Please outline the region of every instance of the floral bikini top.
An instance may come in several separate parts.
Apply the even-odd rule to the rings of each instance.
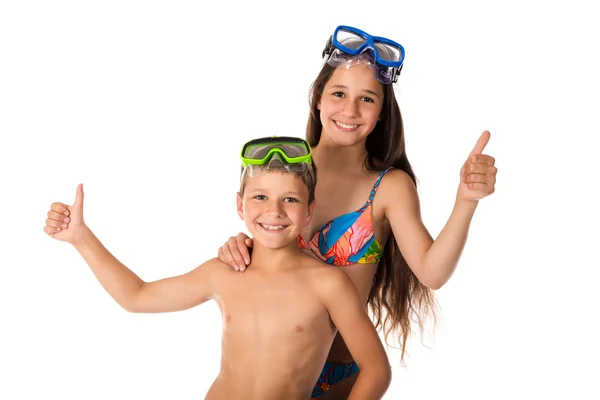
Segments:
[[[371,191],[367,202],[358,210],[337,217],[325,224],[316,232],[311,240],[306,242],[300,235],[298,239],[299,246],[304,249],[310,249],[319,258],[326,263],[337,266],[345,266],[357,263],[364,264],[377,263],[383,256],[383,247],[375,238],[372,223],[372,202],[382,178],[391,168],[388,168],[380,173]]]

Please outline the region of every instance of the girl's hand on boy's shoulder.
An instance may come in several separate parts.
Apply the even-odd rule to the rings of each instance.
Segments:
[[[218,259],[223,262],[231,266],[236,271],[244,271],[250,262],[250,249],[253,244],[252,240],[245,233],[240,233],[236,236],[230,237],[224,245],[219,248],[218,253]]]

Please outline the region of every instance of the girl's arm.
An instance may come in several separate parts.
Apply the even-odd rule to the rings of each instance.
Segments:
[[[425,285],[433,289],[439,289],[449,280],[455,270],[466,242],[471,222],[480,199],[493,193],[497,171],[492,157],[481,154],[489,138],[489,132],[485,131],[480,138],[461,170],[461,178],[453,211],[443,229],[434,241],[421,220],[420,206],[416,188],[409,175],[400,170],[390,171],[381,185],[376,201],[383,201],[386,218],[389,222],[394,236],[405,259],[417,278]]]
[[[421,218],[419,201],[415,185],[407,174],[399,170],[389,172],[386,176],[388,182],[382,182],[379,192],[379,200],[385,201],[385,215],[389,222],[395,239],[407,263],[416,276],[424,285],[433,289],[439,289],[448,281],[454,272],[461,254],[466,242],[468,231],[477,203],[473,202],[465,202],[458,199],[447,223],[434,242],[433,239],[424,225]]]

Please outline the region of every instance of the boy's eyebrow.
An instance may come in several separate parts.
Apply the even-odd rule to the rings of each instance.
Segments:
[[[379,94],[377,92],[367,89],[362,89],[362,90],[379,98],[380,98]],[[336,84],[338,85],[332,85],[332,88],[337,88],[346,89],[347,91],[348,87],[347,86]]]
[[[261,188],[255,188],[251,190],[250,189],[249,193],[261,192],[265,192],[268,190]],[[300,196],[301,194],[301,193],[294,191],[288,191],[282,194],[284,195],[288,195],[292,194],[293,195]]]

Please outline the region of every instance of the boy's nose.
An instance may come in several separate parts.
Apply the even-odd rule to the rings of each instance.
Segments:
[[[265,211],[267,215],[275,216],[279,216],[278,217],[282,215],[282,210],[281,206],[279,202],[267,202]]]

